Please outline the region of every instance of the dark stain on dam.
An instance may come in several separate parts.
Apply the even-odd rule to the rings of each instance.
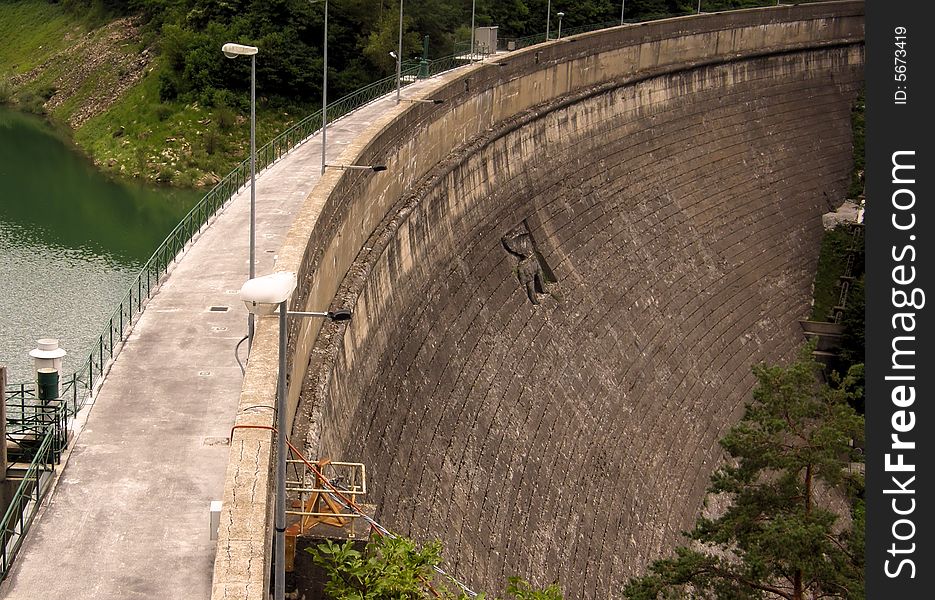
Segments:
[[[596,90],[575,100],[548,103],[492,128],[452,153],[403,195],[371,237],[339,294],[367,317],[344,337],[330,334],[318,343],[334,357],[325,380],[311,369],[303,401],[320,405],[319,456],[366,462],[379,520],[399,533],[443,542],[449,569],[474,587],[494,592],[513,574],[542,585],[558,580],[568,598],[611,598],[622,582],[678,543],[701,507],[709,475],[721,458],[717,441],[740,415],[753,384],[751,364],[790,358],[802,339],[796,320],[807,314],[822,228],[820,215],[844,198],[852,162],[850,107],[862,83],[862,44],[846,44],[699,65]]]

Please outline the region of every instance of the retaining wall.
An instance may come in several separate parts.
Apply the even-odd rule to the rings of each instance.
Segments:
[[[320,335],[315,321],[297,320],[290,325],[290,416],[297,416],[292,439],[304,437],[312,455],[366,462],[379,518],[389,527],[421,539],[441,538],[454,573],[483,590],[496,591],[510,574],[520,574],[542,585],[558,578],[568,598],[604,598],[676,541],[698,512],[708,476],[720,458],[716,441],[738,416],[752,386],[751,363],[789,357],[801,338],[796,320],[806,314],[821,230],[820,215],[843,195],[851,166],[850,106],[863,80],[863,4],[855,1],[697,16],[594,32],[499,56],[444,77],[428,94],[446,104],[403,104],[374,125],[339,161],[387,164],[383,174],[329,171],[310,195],[280,254],[276,267],[301,274],[294,310],[352,306],[356,315],[349,325],[326,325]],[[260,428],[234,431],[215,575],[214,597],[260,598],[269,584],[270,432]],[[249,407],[270,402],[275,390],[276,323],[263,319],[258,327],[237,424],[270,426],[271,414]],[[556,280],[530,296],[518,279],[537,272]],[[532,246],[529,260],[507,249]]]

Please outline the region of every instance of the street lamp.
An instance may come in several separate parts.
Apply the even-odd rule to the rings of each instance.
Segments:
[[[701,4],[701,0],[698,0],[697,10],[696,14],[700,14]]]
[[[251,56],[251,104],[250,139],[251,192],[249,242],[249,278],[253,279],[255,275],[255,225],[256,221],[255,182],[255,159],[256,155],[255,146],[255,58],[258,51],[257,47],[250,46],[233,43],[225,43],[222,47],[222,51],[226,57],[233,59],[239,56]],[[254,335],[254,316],[251,312],[248,316],[248,357],[251,348]]]
[[[547,9],[547,14],[546,35],[545,40],[547,41],[549,40],[550,28],[551,0],[548,0]]]
[[[403,0],[400,0],[399,13],[399,22],[398,45],[398,54],[395,56],[396,60],[396,103],[399,104],[400,100],[401,74],[402,39],[403,35]]]
[[[376,172],[386,171],[386,166],[377,164],[373,165],[340,164],[339,164],[326,164],[325,167],[343,170],[363,170]]]
[[[285,271],[250,279],[244,283],[240,291],[240,296],[251,315],[256,314],[261,316],[272,315],[278,311],[279,317],[278,379],[276,403],[277,423],[276,427],[277,437],[276,493],[274,523],[275,534],[274,539],[275,551],[274,600],[284,600],[285,572],[285,492],[286,470],[286,408],[285,397],[286,345],[287,341],[286,316],[314,317],[325,318],[335,321],[346,321],[351,319],[352,313],[347,309],[325,312],[290,312],[287,308],[287,303],[297,286],[297,278],[295,273]]]
[[[474,58],[475,42],[475,16],[476,0],[472,0],[471,28],[471,44],[469,52],[470,61],[473,62]]]
[[[328,0],[324,0],[324,10],[323,73],[322,104],[322,121],[321,136],[322,140],[321,157],[321,174],[324,175],[326,166],[326,138],[327,116],[327,78],[328,62],[327,58],[328,30]]]
[[[624,18],[625,4],[625,0],[622,0],[621,12],[620,23],[622,26],[624,23]]]
[[[564,12],[557,12],[557,15],[559,19],[558,24],[558,28],[557,39],[561,39],[561,29],[562,19],[564,15]]]
[[[397,92],[396,103],[398,104],[400,101],[400,76],[401,72],[400,63],[400,59],[395,51],[390,51],[389,54],[394,60],[396,63],[396,78]]]
[[[322,118],[321,137],[322,141],[321,152],[321,174],[323,176],[327,167],[332,167],[344,169],[365,169],[377,172],[387,169],[382,165],[329,165],[326,161],[327,106],[327,84],[328,62],[328,0],[324,0],[323,69],[322,104]]]

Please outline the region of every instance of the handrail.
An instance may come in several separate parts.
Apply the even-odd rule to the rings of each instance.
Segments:
[[[5,577],[22,545],[25,536],[51,483],[51,473],[57,460],[55,456],[56,441],[55,428],[50,427],[46,432],[42,442],[30,464],[17,490],[11,499],[0,525],[0,581]]]
[[[148,259],[111,315],[86,360],[74,373],[62,377],[62,400],[52,410],[39,399],[35,382],[8,385],[2,401],[7,403],[9,417],[1,434],[44,435],[28,470],[10,503],[0,528],[0,580],[5,578],[51,482],[44,474],[53,470],[68,442],[67,434],[69,422],[84,406],[119,352],[133,325],[181,252],[249,180],[249,159],[242,162],[208,192],[181,220]],[[322,120],[320,110],[302,119],[256,151],[256,165],[258,173],[273,164],[289,151],[305,141],[320,129]],[[331,122],[391,92],[396,86],[396,75],[371,83],[329,104],[328,115]],[[467,61],[452,56],[408,66],[401,71],[400,85],[405,86],[419,78],[434,75],[462,65]]]

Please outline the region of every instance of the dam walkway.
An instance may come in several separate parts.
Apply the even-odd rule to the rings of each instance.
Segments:
[[[94,400],[76,419],[74,440],[55,487],[45,502],[8,577],[0,586],[0,597],[10,600],[56,600],[209,599],[217,544],[210,537],[209,510],[211,502],[222,498],[230,435],[241,390],[242,374],[233,350],[246,331],[247,314],[237,294],[248,277],[250,190],[248,183],[184,251],[137,322]],[[256,177],[256,274],[271,273],[277,253],[297,211],[320,178],[321,140],[319,132]],[[395,91],[328,125],[327,160],[336,163],[346,145],[395,104]],[[404,97],[418,97],[428,79],[404,87]]]

